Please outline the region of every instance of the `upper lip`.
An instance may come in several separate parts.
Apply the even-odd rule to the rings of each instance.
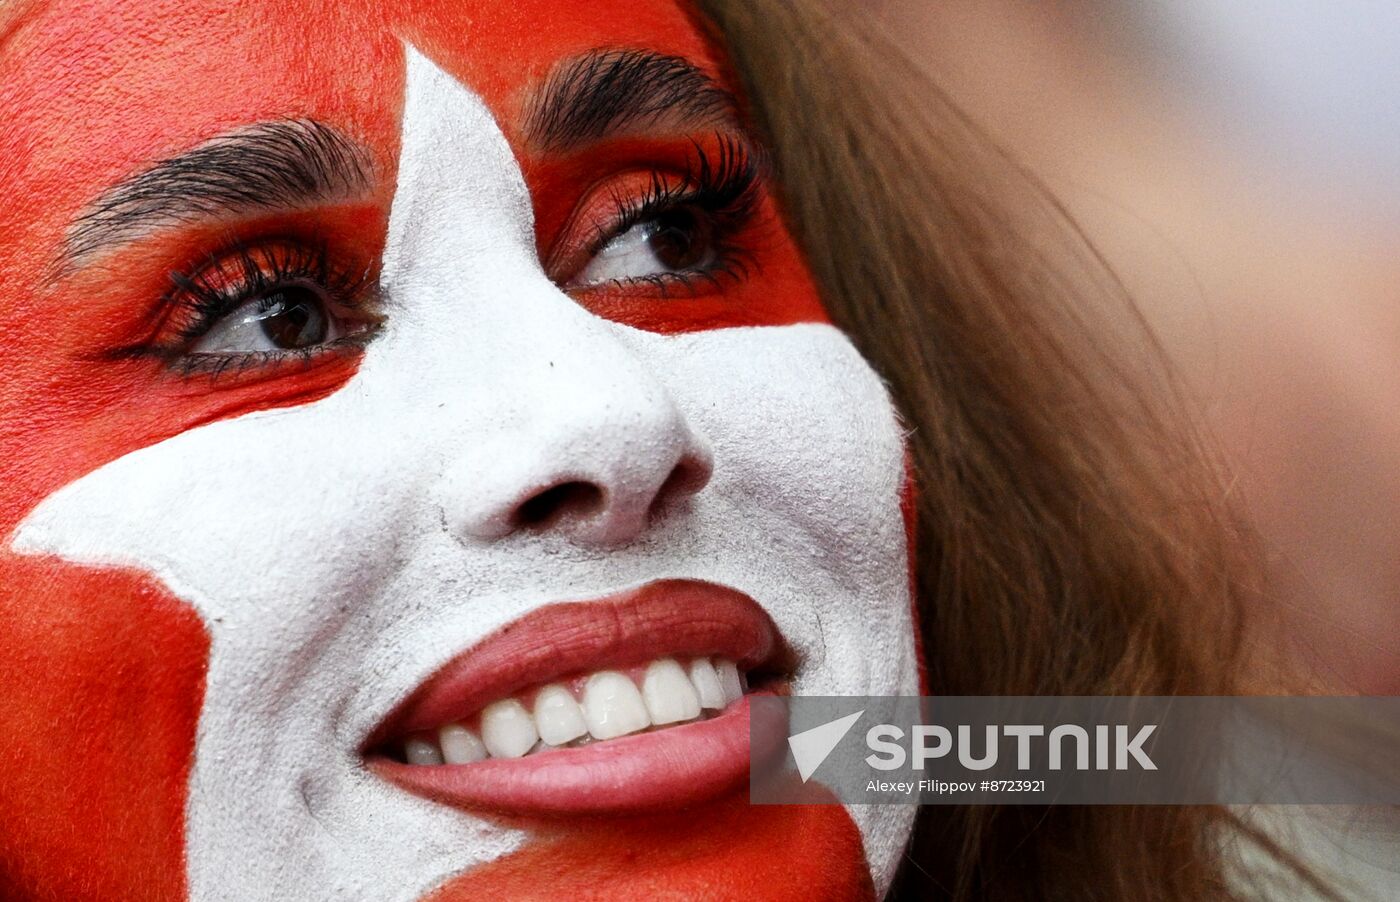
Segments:
[[[767,614],[747,594],[712,583],[693,580],[662,580],[597,600],[551,604],[524,615],[451,659],[393,710],[371,734],[363,748],[368,752],[388,741],[464,719],[494,701],[568,675],[639,664],[667,655],[714,656],[734,660],[742,671],[789,672],[792,658]]]

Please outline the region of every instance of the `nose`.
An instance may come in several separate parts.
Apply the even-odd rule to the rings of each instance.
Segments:
[[[714,465],[708,445],[694,432],[668,390],[621,346],[602,339],[587,355],[562,353],[550,360],[536,359],[534,378],[516,381],[513,402],[495,415],[502,429],[485,443],[476,443],[451,466],[444,480],[444,520],[461,541],[490,542],[521,532],[561,534],[576,543],[593,546],[622,546],[640,537],[652,523],[702,489],[710,479]]]

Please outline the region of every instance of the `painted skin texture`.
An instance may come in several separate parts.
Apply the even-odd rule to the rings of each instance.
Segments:
[[[683,10],[663,2],[179,4],[172,2],[43,3],[0,19],[0,106],[8,116],[0,145],[0,433],[0,675],[0,730],[8,737],[0,777],[0,897],[26,899],[203,899],[700,898],[868,898],[886,887],[909,830],[909,810],[752,809],[736,796],[684,813],[578,824],[520,822],[465,813],[406,794],[365,771],[358,745],[390,710],[451,657],[541,605],[600,596],[665,577],[730,584],[758,600],[802,659],[793,689],[810,693],[917,692],[900,495],[903,469],[898,426],[878,379],[825,319],[805,268],[767,200],[742,236],[752,265],[718,289],[664,297],[642,284],[563,293],[546,264],[577,243],[577,215],[713,141],[713,130],[655,124],[564,153],[539,148],[524,130],[531,95],[562,62],[599,48],[639,48],[682,57],[718,78],[717,62]],[[173,271],[187,272],[231,245],[273,241],[312,239],[380,285],[381,331],[363,349],[202,375],[151,355],[113,354],[152,332]],[[372,176],[362,190],[281,212],[170,223],[75,267],[54,267],[71,221],[120,180],[229,131],[293,117],[326,123],[366,148]],[[511,530],[503,511],[559,478],[587,478],[607,490],[602,510],[537,531]],[[665,480],[678,466],[698,475],[678,491]]]

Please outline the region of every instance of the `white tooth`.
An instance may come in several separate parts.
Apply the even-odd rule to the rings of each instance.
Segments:
[[[534,707],[534,717],[540,738],[549,745],[560,746],[587,734],[588,728],[581,709],[567,688],[557,684],[543,687],[537,695]]]
[[[440,728],[438,735],[444,761],[448,764],[468,764],[485,759],[488,753],[484,744],[472,731],[459,724],[450,724]]]
[[[505,699],[489,705],[482,710],[481,729],[483,742],[490,755],[497,758],[518,758],[530,751],[538,739],[534,720],[522,704],[514,699]]]
[[[714,668],[707,659],[702,658],[692,662],[689,669],[689,678],[696,688],[701,706],[706,709],[723,709],[726,704],[723,689],[718,676]]]
[[[742,682],[735,663],[724,659],[717,659],[715,666],[726,704],[741,699],[744,693]]]
[[[589,732],[595,739],[604,740],[619,737],[645,728],[651,724],[642,698],[633,681],[623,674],[615,671],[603,671],[590,676],[585,685],[582,705]]]
[[[443,758],[437,744],[431,738],[415,736],[405,740],[404,746],[405,758],[408,764],[415,765],[439,765],[443,764]]]
[[[681,665],[673,659],[661,659],[651,664],[645,673],[642,690],[643,698],[652,724],[661,725],[690,720],[699,716],[701,712],[700,700]]]

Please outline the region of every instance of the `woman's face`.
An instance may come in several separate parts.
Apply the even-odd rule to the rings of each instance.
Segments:
[[[909,808],[750,807],[745,799],[746,705],[726,662],[750,674],[748,690],[840,695],[917,692],[903,520],[902,436],[881,382],[825,317],[715,58],[686,11],[662,0],[244,3],[59,0],[0,8],[0,576],[1,773],[0,890],[39,897],[361,900],[543,896],[808,898],[818,883],[837,896],[884,890],[910,827]]]

